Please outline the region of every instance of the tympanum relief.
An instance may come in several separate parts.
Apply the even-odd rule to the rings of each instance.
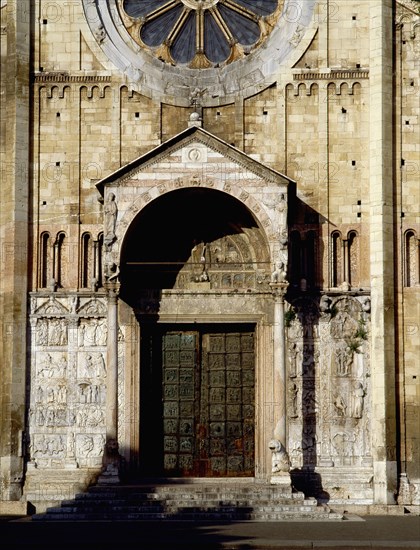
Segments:
[[[286,351],[288,375],[287,405],[289,424],[289,448],[293,468],[321,466],[336,467],[355,466],[366,467],[371,465],[370,420],[370,377],[368,336],[370,321],[366,297],[348,297],[332,298],[324,295],[318,304],[313,300],[300,298],[292,302],[286,318],[287,347]]]
[[[28,468],[59,468],[100,467],[105,441],[106,353],[107,327],[105,302],[103,298],[70,296],[59,298],[33,295],[31,297],[31,384],[30,391],[28,453]]]
[[[270,280],[269,271],[270,267],[267,258],[266,244],[260,231],[256,228],[243,228],[242,233],[227,235],[210,243],[198,242],[193,246],[190,256],[184,266],[180,271],[176,279],[175,288],[194,288],[194,283],[208,283],[208,287],[212,289],[252,289],[267,290]]]

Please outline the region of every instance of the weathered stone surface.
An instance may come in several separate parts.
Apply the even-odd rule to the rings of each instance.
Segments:
[[[104,446],[118,434],[122,470],[142,476],[142,439],[149,420],[158,418],[144,411],[144,325],[150,323],[188,332],[196,325],[213,327],[250,326],[255,333],[255,400],[251,419],[255,429],[254,478],[268,483],[273,472],[269,440],[280,439],[290,458],[292,485],[320,500],[362,506],[420,506],[419,252],[419,27],[418,2],[284,0],[282,13],[263,45],[248,54],[235,49],[236,61],[200,71],[154,59],[132,39],[119,18],[117,2],[48,2],[44,0],[1,1],[1,69],[0,350],[0,501],[19,502],[22,497],[40,507],[67,498],[94,482],[102,470]],[[158,265],[143,289],[128,272],[128,262]]]

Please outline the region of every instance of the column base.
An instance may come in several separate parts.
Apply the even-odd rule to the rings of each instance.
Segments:
[[[99,477],[97,481],[98,486],[99,485],[117,485],[121,482],[118,471],[114,472],[103,472]]]
[[[284,474],[280,474],[272,475],[270,479],[270,484],[273,485],[280,486],[282,490],[286,493],[291,493],[292,489],[291,478],[289,473],[282,473]]]

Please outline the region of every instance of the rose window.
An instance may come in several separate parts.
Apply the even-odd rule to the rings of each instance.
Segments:
[[[183,64],[193,68],[207,68],[230,63],[249,54],[264,41],[272,29],[281,12],[282,0],[119,0],[120,12],[125,25],[132,38],[141,46],[150,50],[161,60],[174,65]]]

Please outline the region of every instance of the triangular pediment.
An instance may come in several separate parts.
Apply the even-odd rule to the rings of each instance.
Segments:
[[[56,299],[51,295],[47,300],[40,305],[34,312],[34,313],[38,315],[50,316],[59,316],[68,315],[69,311],[60,301]]]
[[[155,172],[170,171],[172,167],[176,166],[177,177],[182,178],[196,171],[200,173],[200,166],[220,166],[223,162],[224,170],[229,172],[233,170],[240,174],[248,174],[248,178],[270,183],[276,185],[286,186],[294,180],[254,159],[248,155],[202,128],[194,126],[187,129],[143,155],[123,166],[99,181],[96,185],[102,195],[105,185],[137,179],[146,172]]]

